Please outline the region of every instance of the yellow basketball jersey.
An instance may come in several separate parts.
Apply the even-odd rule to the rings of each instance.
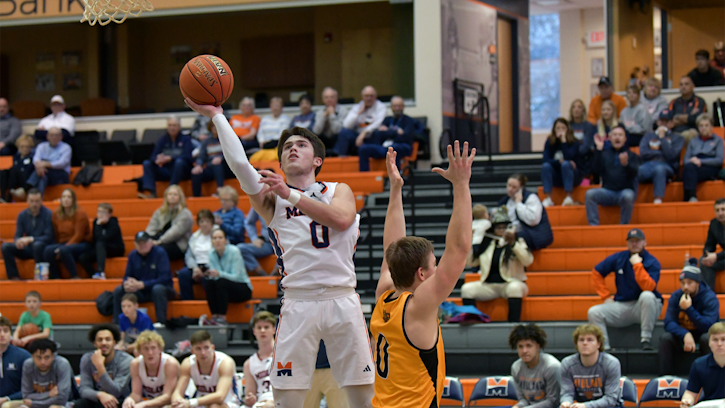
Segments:
[[[413,294],[409,292],[404,293],[397,298],[392,298],[395,290],[386,291],[379,299],[371,319],[371,327],[376,375],[375,382],[375,395],[373,399],[373,407],[380,408],[439,407],[445,379],[445,356],[440,327],[438,329],[438,339],[436,344],[431,350],[420,350],[409,341],[404,328],[404,318],[407,302]]]

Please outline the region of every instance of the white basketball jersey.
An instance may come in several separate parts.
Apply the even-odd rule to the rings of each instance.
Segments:
[[[250,372],[256,384],[257,401],[261,402],[263,394],[271,392],[271,387],[270,374],[272,367],[273,356],[260,360],[258,353],[254,353],[249,360],[249,366]]]
[[[195,355],[190,355],[190,375],[196,387],[196,397],[207,395],[215,392],[220,377],[219,372],[219,367],[224,359],[232,358],[220,351],[215,351],[213,364],[212,365],[211,373],[207,375],[201,373]],[[235,383],[232,378],[232,384],[224,401],[229,406],[233,406],[229,404],[239,405],[239,401],[236,397],[235,388]]]
[[[296,289],[318,289],[328,287],[356,287],[356,275],[353,259],[359,235],[359,214],[348,229],[339,231],[320,225],[295,207],[288,201],[277,196],[273,220],[268,224],[272,232],[271,238],[275,249],[282,276],[282,287]],[[297,190],[307,197],[329,205],[333,198],[338,183],[329,183],[317,182],[304,190]]]
[[[153,399],[163,394],[164,389],[164,385],[166,381],[165,376],[165,364],[168,358],[172,358],[169,354],[163,353],[161,355],[161,360],[159,365],[158,372],[149,374],[146,369],[143,356],[139,356],[139,376],[141,380],[144,396],[148,399]]]

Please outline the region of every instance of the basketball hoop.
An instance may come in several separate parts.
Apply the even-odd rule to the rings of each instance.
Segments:
[[[81,22],[88,21],[91,26],[97,23],[104,26],[112,22],[119,24],[124,22],[129,15],[134,16],[139,16],[142,11],[154,11],[153,6],[149,0],[82,0],[85,4],[85,9]]]

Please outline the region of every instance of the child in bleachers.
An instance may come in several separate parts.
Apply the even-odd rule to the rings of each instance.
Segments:
[[[9,169],[0,171],[0,202],[9,202],[13,200],[13,192],[24,194],[26,183],[28,179],[34,170],[33,159],[33,151],[34,143],[32,137],[26,135],[22,135],[16,140],[15,145],[18,150],[13,156],[13,166]]]
[[[87,251],[80,255],[78,261],[93,279],[106,279],[105,268],[107,258],[120,257],[124,255],[125,251],[125,247],[118,219],[112,215],[113,211],[113,207],[107,203],[99,203],[97,210],[97,217],[93,223],[93,231],[92,244],[95,250]],[[97,263],[97,267],[94,270],[93,263]]]
[[[489,214],[488,210],[486,206],[482,204],[475,204],[472,209],[473,217],[472,227],[473,229],[473,251],[476,251],[478,249],[478,245],[483,239],[486,230],[487,230],[491,227],[491,223],[489,219]]]
[[[146,330],[155,331],[153,323],[148,315],[138,310],[138,299],[136,295],[132,293],[126,293],[122,298],[121,304],[122,312],[119,316],[119,328],[121,332],[121,340],[116,346],[117,349],[127,351],[128,345],[133,344],[140,333]]]
[[[36,291],[29,291],[25,297],[25,305],[28,310],[22,313],[13,336],[12,344],[19,347],[27,347],[32,341],[45,338],[51,338],[52,334],[52,323],[50,314],[48,312],[41,310],[42,303],[40,294]],[[21,338],[20,334],[22,326],[28,323],[32,323],[36,325],[41,332],[25,336]]]

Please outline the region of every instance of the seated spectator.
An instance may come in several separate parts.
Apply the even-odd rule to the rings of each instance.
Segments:
[[[528,180],[525,175],[517,173],[510,176],[507,181],[507,195],[497,202],[499,206],[507,206],[509,218],[518,236],[524,239],[528,248],[532,251],[548,247],[553,241],[553,234],[546,210],[537,195],[524,189]]]
[[[259,276],[263,276],[268,274],[259,264],[258,260],[274,254],[274,249],[270,241],[269,235],[266,223],[263,218],[258,215],[254,208],[250,208],[244,223],[244,228],[251,243],[240,243],[237,245],[244,259],[246,270],[253,275]],[[257,223],[259,220],[261,234],[258,236]],[[274,274],[271,270],[269,274]]]
[[[0,98],[0,156],[7,156],[12,155],[16,152],[15,144],[17,139],[21,136],[22,130],[22,126],[19,119],[13,116],[10,112],[9,104],[6,98]]]
[[[95,279],[106,279],[105,268],[107,258],[122,257],[125,253],[125,246],[118,219],[112,215],[113,211],[113,207],[107,203],[99,203],[97,210],[97,217],[93,223],[93,228],[92,243],[94,250],[86,251],[80,255],[78,261],[84,268],[89,276]],[[97,263],[97,267],[94,270],[93,263]]]
[[[593,97],[589,104],[587,120],[591,123],[596,125],[601,116],[603,101],[611,101],[616,110],[615,117],[618,117],[623,109],[627,106],[627,101],[621,96],[614,93],[614,85],[608,77],[603,76],[599,80],[598,84],[599,94]]]
[[[697,202],[696,191],[697,183],[703,181],[716,179],[722,167],[725,151],[722,138],[712,133],[712,117],[709,113],[704,113],[699,115],[696,121],[699,133],[698,137],[690,139],[683,159],[684,166],[682,175],[684,194],[684,201]]]
[[[362,91],[362,101],[352,107],[343,121],[343,127],[340,131],[334,149],[335,153],[339,156],[347,156],[353,151],[357,140],[364,139],[370,136],[384,121],[387,109],[384,103],[377,99],[377,91],[371,86],[366,86]]]
[[[692,80],[696,88],[698,87],[720,86],[724,84],[723,72],[720,70],[711,66],[709,59],[710,55],[708,51],[700,48],[695,54],[696,60],[696,67],[687,74]]]
[[[282,98],[278,97],[273,97],[270,101],[270,106],[271,114],[263,117],[260,122],[259,129],[257,133],[257,140],[261,150],[253,154],[248,160],[257,162],[261,161],[278,161],[277,150],[277,145],[283,131],[290,127],[290,118],[286,115],[282,113],[284,103]]]
[[[402,97],[394,96],[391,100],[391,108],[394,116],[386,117],[381,125],[376,130],[371,133],[361,133],[356,140],[356,146],[358,147],[359,161],[359,168],[360,172],[369,171],[369,158],[381,159],[385,158],[389,147],[392,146],[396,154],[396,165],[400,169],[400,159],[412,155],[412,146],[415,140],[415,130],[416,120],[404,114],[405,103]]]
[[[51,186],[71,183],[69,178],[72,150],[70,146],[61,140],[62,136],[58,128],[51,128],[47,133],[47,140],[39,144],[35,151],[33,159],[34,171],[27,180],[27,185],[38,189],[43,194],[47,186]],[[24,189],[12,195],[20,200],[24,199],[25,190]]]
[[[593,171],[601,175],[603,187],[590,189],[585,193],[585,203],[588,222],[591,225],[599,225],[599,216],[598,205],[607,206],[620,206],[620,224],[629,224],[636,196],[635,192],[639,165],[639,157],[634,153],[630,151],[626,142],[626,131],[621,125],[612,129],[609,135],[609,143],[605,143],[605,139],[599,135],[595,136],[596,149],[593,156],[592,167]]]
[[[260,148],[259,143],[257,140],[257,133],[260,126],[260,117],[254,114],[255,105],[254,98],[246,97],[240,101],[239,107],[242,114],[234,115],[230,118],[230,123],[235,132],[240,138],[244,147],[247,152]]]
[[[655,132],[649,131],[643,137],[639,147],[639,153],[642,162],[638,168],[638,183],[652,182],[654,186],[654,204],[661,204],[664,197],[667,180],[678,174],[680,154],[684,145],[684,138],[671,130],[674,124],[672,113],[666,109],[661,113],[657,123],[658,127]]]
[[[193,217],[189,209],[187,208],[184,193],[178,185],[171,185],[164,191],[164,200],[162,206],[154,212],[145,231],[154,241],[153,244],[162,248],[167,254],[170,261],[183,259],[188,245],[188,240],[192,233],[193,221]]]
[[[83,208],[78,206],[75,192],[69,188],[63,191],[58,209],[54,212],[52,218],[55,234],[55,244],[47,245],[43,252],[44,261],[49,263],[49,278],[54,279],[61,279],[59,261],[63,264],[68,271],[71,279],[80,279],[76,266],[76,260],[80,255],[93,250],[91,243],[92,235],[87,214]]]
[[[725,44],[723,41],[715,42],[713,60],[710,61],[710,66],[721,71],[725,77]]]
[[[694,353],[700,343],[700,353],[706,356],[709,352],[707,330],[719,320],[719,301],[713,290],[703,281],[701,272],[697,265],[697,260],[692,258],[689,264],[685,266],[679,276],[681,288],[674,292],[669,299],[665,319],[665,332],[660,336],[659,345],[659,376],[674,374],[675,357],[680,358],[682,353]]]
[[[616,108],[614,104],[610,101],[603,101],[601,109],[601,115],[599,119],[596,124],[597,128],[596,134],[606,139],[607,135],[616,127],[622,125],[620,122],[616,113]]]
[[[139,302],[154,302],[157,321],[162,326],[166,323],[168,300],[176,298],[176,292],[174,291],[169,259],[165,251],[152,240],[148,233],[141,231],[135,235],[135,249],[129,254],[122,285],[117,286],[113,293],[113,317],[114,323],[118,324],[118,318],[122,311],[121,304],[123,296],[127,293],[135,293]]]
[[[668,109],[672,112],[674,121],[673,131],[680,134],[685,138],[686,142],[698,135],[696,120],[701,113],[707,112],[707,105],[705,101],[694,93],[694,83],[689,76],[683,76],[680,80],[680,84],[679,88],[681,96],[672,100],[669,105]]]
[[[242,303],[252,298],[252,285],[245,268],[241,254],[238,248],[228,243],[224,230],[217,229],[212,232],[212,243],[213,249],[209,254],[209,267],[205,273],[206,283],[204,287],[211,316],[211,323],[218,325],[227,325],[226,315],[229,303]]]
[[[25,297],[25,305],[27,310],[22,313],[20,317],[14,333],[12,342],[15,346],[27,348],[27,346],[36,340],[51,338],[53,333],[51,316],[48,312],[41,310],[42,303],[40,294],[36,291],[29,291]],[[21,327],[29,323],[36,325],[40,329],[38,333],[20,337]]]
[[[343,120],[347,115],[348,109],[342,106],[338,105],[338,94],[336,90],[330,87],[326,87],[322,93],[322,97],[324,108],[316,112],[314,123],[312,130],[324,143],[327,150],[327,157],[333,152],[333,148],[337,140],[338,135],[342,128]]]
[[[0,369],[4,373],[0,379],[0,406],[10,401],[22,401],[22,395],[21,386],[23,373],[22,370],[23,365],[26,360],[32,361],[30,353],[26,349],[12,345],[12,322],[6,317],[0,315]]]
[[[569,125],[573,132],[574,136],[580,143],[580,154],[581,160],[579,170],[584,180],[588,182],[588,178],[591,174],[590,162],[594,149],[594,136],[597,132],[597,128],[594,124],[590,123],[587,119],[586,107],[581,99],[575,99],[570,106]]]
[[[244,399],[244,405],[248,407],[259,406],[266,402],[269,407],[273,407],[273,393],[271,388],[270,373],[270,369],[274,355],[275,345],[274,332],[277,326],[277,318],[265,309],[254,314],[251,324],[253,334],[257,344],[257,351],[244,362],[243,367],[243,372],[244,378],[254,379],[245,382]],[[320,408],[319,400],[317,407]]]
[[[96,408],[119,407],[124,398],[130,393],[130,365],[133,357],[124,352],[115,350],[115,346],[120,340],[120,331],[114,324],[104,323],[93,326],[88,333],[88,340],[92,342],[95,350],[84,354],[81,359],[80,366],[80,384],[79,388],[80,398],[74,402],[74,408]]]
[[[492,226],[486,232],[476,251],[470,253],[467,263],[470,266],[478,266],[480,270],[480,281],[465,283],[461,289],[461,294],[464,305],[475,306],[475,301],[485,301],[501,298],[507,299],[509,307],[508,322],[520,322],[523,298],[528,294],[528,288],[525,283],[526,279],[525,268],[531,264],[534,259],[523,238],[517,238],[514,230],[508,228],[511,222],[506,207],[500,207],[498,211],[493,214],[491,221]]]
[[[720,400],[725,398],[725,387],[722,386],[725,381],[725,323],[717,322],[710,327],[708,331],[708,337],[710,354],[700,357],[692,364],[688,380],[687,389],[684,394],[681,401],[680,408],[688,408],[692,406],[697,402],[716,400]]]
[[[224,185],[224,181],[235,177],[224,158],[221,144],[218,137],[217,129],[213,122],[209,121],[208,128],[212,136],[205,139],[201,144],[199,148],[199,154],[191,171],[192,188],[194,197],[200,197],[201,193],[202,183],[213,180],[215,180],[217,187],[217,193]]]
[[[43,262],[43,251],[45,247],[55,242],[55,237],[52,220],[53,212],[43,205],[41,193],[36,189],[30,189],[27,195],[28,207],[19,214],[16,221],[16,229],[13,242],[2,243],[1,250],[8,280],[20,280],[19,273],[15,259],[34,259],[36,264]]]
[[[580,326],[574,331],[573,338],[577,353],[566,357],[561,362],[560,371],[561,379],[560,408],[617,407],[622,407],[620,379],[621,375],[621,363],[614,355],[604,352],[605,337],[599,328],[590,324],[585,324]]]
[[[185,267],[178,271],[177,274],[179,281],[180,294],[181,300],[194,300],[193,283],[200,283],[206,284],[204,277],[209,267],[209,254],[212,249],[212,243],[211,234],[214,226],[214,217],[208,209],[202,209],[197,214],[197,221],[198,229],[191,235],[185,256]]]
[[[212,136],[208,128],[208,125],[211,119],[203,115],[197,115],[191,129],[190,135],[196,150],[205,139]],[[229,115],[225,112],[223,113],[229,120]],[[194,149],[195,153],[193,155],[195,158],[198,153]]]
[[[664,110],[668,108],[669,103],[665,97],[661,94],[662,84],[660,80],[654,77],[650,77],[645,81],[644,86],[639,103],[645,107],[651,118],[652,123],[655,123],[660,117],[660,113]]]
[[[189,179],[191,175],[193,147],[190,136],[181,133],[181,127],[179,119],[175,116],[170,116],[167,121],[167,133],[160,138],[156,143],[149,160],[143,161],[143,175],[141,181],[139,193],[139,198],[156,198],[156,181],[169,181],[171,185],[178,185],[180,181]]]
[[[34,143],[32,137],[24,135],[16,139],[14,147],[17,146],[17,151],[13,156],[13,164],[10,169],[0,170],[0,203],[12,201],[15,195],[22,196],[25,192],[24,188],[26,187],[27,181],[35,168],[33,164],[33,151]]]
[[[126,293],[122,298],[121,304],[122,312],[118,317],[119,323],[119,329],[121,333],[121,340],[115,345],[117,350],[127,351],[128,346],[134,344],[136,340],[142,332],[147,330],[152,331],[156,331],[152,321],[148,315],[138,309],[138,297],[133,293]]]
[[[22,405],[27,407],[40,408],[64,408],[71,397],[71,384],[74,380],[72,367],[66,358],[56,354],[58,348],[55,342],[49,339],[40,339],[29,345],[28,350],[32,354],[32,359],[26,359],[22,367]]]
[[[703,254],[700,260],[701,266],[702,278],[712,290],[716,292],[716,273],[725,270],[725,251],[716,252],[718,247],[725,248],[725,198],[720,198],[714,202],[714,209],[716,217],[710,221],[706,241],[703,250]]]
[[[72,139],[75,133],[75,118],[64,111],[66,107],[63,97],[59,95],[56,95],[51,98],[51,114],[43,118],[38,124],[35,131],[35,138],[39,141],[46,141],[47,133],[53,128],[57,128],[62,134],[62,141],[72,146]]]
[[[509,346],[518,353],[519,359],[512,364],[511,371],[518,400],[516,407],[559,408],[560,380],[560,362],[553,355],[541,351],[547,344],[547,336],[544,330],[535,324],[530,323],[526,325],[516,325],[509,335]]]
[[[628,134],[627,140],[630,147],[638,147],[645,133],[651,130],[652,126],[652,121],[651,116],[644,105],[640,103],[640,89],[638,85],[630,85],[627,90],[627,98],[630,105],[623,109],[619,119],[623,123]]]
[[[659,316],[663,305],[662,297],[656,289],[660,276],[661,267],[659,261],[645,249],[646,243],[644,232],[636,228],[629,231],[627,235],[627,245],[628,249],[611,255],[595,266],[592,272],[592,284],[604,304],[593,306],[588,310],[588,319],[590,323],[600,328],[604,337],[604,349],[609,351],[610,347],[607,326],[618,327],[625,327],[635,324],[641,324],[641,343],[643,350],[652,350],[651,339],[655,323]],[[605,284],[605,277],[611,273],[615,274],[616,293],[613,297]]]
[[[300,114],[294,117],[293,118],[289,126],[290,127],[299,127],[311,130],[314,126],[316,114],[311,110],[312,106],[312,100],[309,94],[303,94],[299,99]]]
[[[486,232],[492,225],[489,216],[488,208],[482,204],[475,204],[472,209],[473,218],[472,227],[473,231],[472,240],[472,247],[474,252],[476,251]]]
[[[229,186],[224,186],[219,191],[218,197],[221,204],[221,208],[214,212],[214,223],[225,232],[230,243],[234,245],[244,242],[244,230],[245,217],[243,212],[237,207],[239,198],[238,192],[233,188]]]
[[[140,355],[135,358],[130,365],[131,379],[131,393],[123,402],[122,408],[165,407],[171,407],[171,397],[178,379],[179,363],[176,358],[164,352],[165,343],[163,337],[154,331],[146,331],[140,334],[136,342],[136,348]]]
[[[581,147],[582,143],[575,138],[567,120],[563,118],[557,118],[554,123],[552,130],[545,143],[543,155],[543,163],[541,173],[545,198],[542,204],[546,208],[554,205],[551,195],[554,186],[564,188],[566,196],[562,203],[563,206],[575,205],[571,196],[574,187],[579,185],[583,179],[580,171],[581,163]]]

